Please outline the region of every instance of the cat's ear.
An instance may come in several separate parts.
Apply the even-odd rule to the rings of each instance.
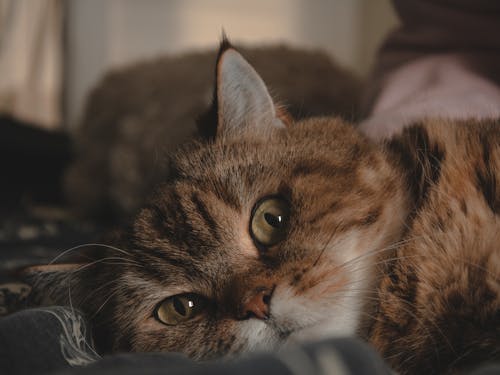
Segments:
[[[236,135],[246,132],[264,132],[270,128],[283,128],[289,125],[292,119],[284,110],[276,106],[272,99],[264,82],[257,72],[229,42],[224,36],[219,51],[216,66],[216,82],[212,107],[205,119],[205,123],[201,122],[199,128],[204,137],[211,138],[221,135]]]
[[[78,270],[85,266],[85,264],[77,263],[67,263],[63,264],[38,265],[26,267],[19,271],[20,278],[32,288],[28,299],[33,303],[43,305],[50,304],[65,303],[70,296],[67,294],[71,292],[68,288],[73,284],[77,283],[76,276]]]

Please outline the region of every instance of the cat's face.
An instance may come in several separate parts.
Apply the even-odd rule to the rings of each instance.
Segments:
[[[133,306],[133,314],[118,315],[125,329],[133,332],[135,350],[180,350],[202,357],[250,349],[272,347],[287,340],[320,338],[329,335],[348,335],[356,332],[365,307],[365,298],[373,284],[377,250],[384,248],[398,232],[403,218],[393,214],[393,209],[402,199],[391,194],[397,181],[387,172],[385,162],[348,127],[331,120],[318,120],[267,134],[266,138],[242,137],[237,140],[222,140],[191,151],[177,161],[177,179],[159,189],[148,207],[144,208],[135,220],[126,248],[142,266],[124,269],[120,283],[125,286],[117,306]],[[179,310],[186,309],[190,299],[201,306],[188,320],[178,315]],[[304,145],[305,127],[319,136],[314,142]],[[168,306],[154,313],[160,301],[167,301]],[[378,157],[381,170],[371,166]],[[161,313],[169,315],[161,322]],[[329,138],[337,133],[337,139]]]
[[[233,48],[224,48],[219,56],[215,108],[217,127],[211,132],[214,140],[192,144],[173,160],[174,177],[159,188],[116,244],[121,250],[108,250],[102,260],[75,275],[80,284],[74,286],[73,301],[95,318],[95,326],[105,332],[107,345],[114,350],[162,351],[179,351],[200,359],[258,349],[274,348],[290,341],[316,339],[327,336],[354,334],[360,327],[375,286],[377,263],[391,251],[387,246],[399,236],[407,213],[401,179],[395,174],[382,153],[350,127],[333,118],[316,119],[293,124],[276,109],[261,78]]]

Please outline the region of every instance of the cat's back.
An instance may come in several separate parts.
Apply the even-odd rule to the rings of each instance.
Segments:
[[[387,144],[387,149],[397,157],[399,166],[404,172],[413,196],[414,208],[411,212],[405,240],[380,285],[378,296],[381,302],[376,321],[372,326],[371,340],[398,370],[404,373],[441,373],[452,372],[481,362],[500,358],[500,121],[472,121],[454,122],[435,120],[412,126]]]
[[[500,120],[490,121],[465,121],[431,120],[408,127],[402,134],[388,142],[387,149],[393,154],[406,177],[407,183],[411,191],[414,204],[412,230],[419,223],[424,224],[429,216],[438,216],[451,225],[465,224],[470,228],[482,224],[500,225]],[[435,229],[441,230],[445,223],[433,222]]]

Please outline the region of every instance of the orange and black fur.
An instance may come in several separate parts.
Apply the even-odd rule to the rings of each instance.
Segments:
[[[444,120],[434,120],[405,129],[403,135],[388,142],[388,148],[393,152],[407,178],[414,208],[410,213],[403,244],[398,249],[377,290],[377,305],[371,326],[367,334],[373,345],[402,373],[441,373],[474,366],[478,363],[500,359],[500,121],[475,121],[451,122]]]
[[[207,140],[191,143],[170,160],[172,175],[161,184],[129,226],[117,234],[112,246],[97,248],[87,263],[32,267],[28,273],[34,284],[33,300],[49,297],[57,302],[66,302],[70,290],[72,305],[84,311],[92,322],[100,351],[179,351],[199,360],[336,335],[358,335],[369,341],[399,373],[453,373],[483,361],[500,360],[500,122],[432,120],[409,127],[387,143],[375,144],[340,119],[325,117],[294,122],[273,103],[261,78],[236,50],[225,42],[218,57],[214,107],[204,123]]]

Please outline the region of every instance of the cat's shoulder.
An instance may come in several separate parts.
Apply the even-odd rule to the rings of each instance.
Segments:
[[[394,136],[386,142],[389,148],[399,145],[405,145],[414,150],[424,151],[430,148],[439,148],[442,152],[450,148],[454,151],[460,152],[460,149],[455,149],[455,147],[480,147],[496,148],[500,147],[500,119],[476,119],[472,118],[463,120],[441,119],[420,120],[404,128],[401,133]]]
[[[417,373],[433,372],[441,373],[473,363],[479,363],[498,354],[498,308],[500,300],[500,256],[498,244],[500,239],[500,120],[464,120],[460,121],[442,120],[429,120],[411,126],[384,144],[394,163],[406,180],[412,206],[406,224],[407,232],[380,284],[378,311],[371,334],[371,342],[389,360],[396,370]],[[409,353],[403,352],[411,346]]]
[[[438,189],[454,192],[458,195],[471,194],[482,196],[494,212],[500,213],[500,119],[484,120],[477,120],[473,119],[456,121],[447,119],[433,119],[416,123],[404,129],[401,134],[395,136],[384,144],[385,149],[396,161],[398,167],[402,169],[407,177],[408,183],[413,191],[415,201],[420,202],[427,199],[429,191]]]

